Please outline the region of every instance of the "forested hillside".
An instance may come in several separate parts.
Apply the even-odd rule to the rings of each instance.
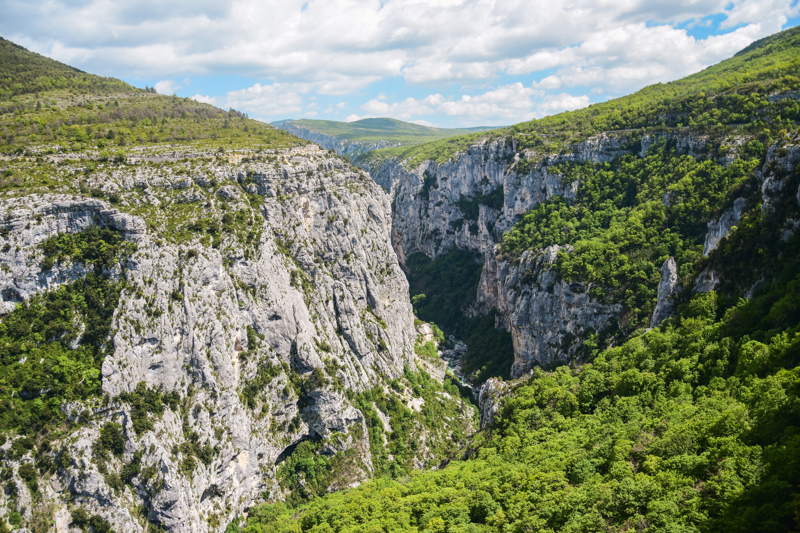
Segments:
[[[648,87],[632,96],[493,132],[371,154],[376,164],[395,156],[409,169],[426,160],[427,170],[417,178],[426,197],[445,183],[429,169],[454,174],[443,162],[474,154],[499,139],[495,153],[504,155],[508,180],[536,171],[559,180],[564,192],[541,200],[498,237],[497,261],[514,269],[557,249],[547,270],[579,296],[586,286],[592,301],[620,307],[618,326],[586,337],[572,362],[549,370],[535,367],[530,375],[501,385],[505,391],[493,423],[474,437],[461,458],[439,471],[373,481],[351,490],[292,505],[276,503],[258,507],[230,531],[266,532],[301,531],[365,532],[370,531],[524,532],[609,531],[791,532],[800,530],[800,239],[800,131],[797,126],[800,79],[800,31],[793,29],[755,43],[725,62],[677,82]],[[432,314],[451,329],[464,328],[463,303],[472,297],[453,285],[459,279],[473,292],[477,278],[466,251],[454,250],[430,260],[410,255],[406,264],[410,274],[417,312]],[[650,329],[664,267],[671,256],[676,264],[671,316]],[[605,161],[576,160],[578,152],[603,144],[578,144],[600,138],[612,139]],[[515,289],[537,283],[538,272],[521,270]],[[475,208],[476,234],[478,218],[485,224],[487,213],[482,203]],[[464,227],[470,198],[458,205]],[[734,221],[720,231],[720,221],[735,211]],[[456,269],[451,277],[444,275],[448,264]]]
[[[88,150],[109,157],[119,152],[148,150],[153,152],[170,150],[170,143],[179,143],[187,149],[210,152],[233,148],[275,148],[302,145],[303,141],[269,125],[249,119],[242,113],[234,110],[225,111],[190,99],[159,95],[152,91],[135,88],[120,80],[92,75],[26,50],[6,40],[0,40],[0,153],[46,155],[59,152],[80,152]]]

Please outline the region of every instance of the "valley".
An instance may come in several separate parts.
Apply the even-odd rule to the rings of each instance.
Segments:
[[[383,118],[354,122],[288,121],[275,127],[192,99],[166,96],[79,71],[2,40],[0,63],[4,73],[0,106],[0,267],[0,365],[0,449],[2,453],[0,530],[111,532],[264,532],[796,531],[800,524],[800,149],[800,30],[791,29],[756,42],[726,61],[683,79],[582,109],[494,130],[463,131],[428,128]],[[458,365],[469,387],[446,369]]]

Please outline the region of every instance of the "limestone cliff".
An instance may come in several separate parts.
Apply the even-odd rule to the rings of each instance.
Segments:
[[[681,154],[700,157],[707,152],[705,137],[674,133],[661,135],[627,136],[623,134],[600,134],[554,154],[539,154],[529,150],[519,150],[511,137],[475,144],[443,163],[428,160],[411,169],[405,161],[389,159],[370,169],[375,181],[391,193],[392,199],[392,236],[394,247],[402,264],[410,254],[421,252],[432,258],[455,247],[473,250],[483,256],[483,269],[475,305],[464,311],[483,314],[493,309],[499,311],[498,326],[512,333],[515,355],[512,376],[520,376],[534,364],[547,364],[571,359],[587,335],[615,327],[623,307],[617,303],[597,300],[590,296],[591,286],[581,283],[566,283],[551,269],[558,253],[571,253],[569,248],[550,247],[537,253],[530,252],[515,260],[503,257],[496,247],[503,234],[534,206],[555,197],[574,199],[581,185],[576,181],[565,181],[555,165],[566,162],[606,163],[628,153],[642,155],[662,136]],[[712,248],[739,217],[744,205],[737,200],[732,213],[710,222],[706,248]],[[671,309],[664,300],[654,324],[668,316]],[[729,153],[720,160],[725,166],[734,160],[736,153]],[[741,143],[741,139],[732,139],[731,144]]]
[[[77,506],[108,521],[116,532],[145,532],[149,523],[174,532],[220,531],[257,501],[282,499],[287,493],[277,477],[279,468],[300,442],[314,440],[325,457],[342,457],[329,490],[342,488],[370,477],[374,468],[367,419],[353,403],[354,396],[415,370],[414,321],[406,282],[390,242],[391,215],[388,196],[367,175],[340,158],[313,147],[251,156],[236,165],[215,157],[157,165],[75,164],[49,167],[49,181],[74,192],[50,192],[44,188],[0,198],[0,210],[5,213],[0,256],[0,287],[5,315],[30,298],[85,276],[93,265],[63,258],[46,265],[41,243],[97,225],[118,231],[129,244],[130,254],[106,274],[124,286],[111,326],[113,347],[102,363],[102,398],[65,406],[72,428],[36,453],[60,464],[56,471],[39,479],[37,494],[15,472],[33,461],[33,451],[12,456],[13,436],[3,447],[17,497],[0,496],[0,507],[6,515],[18,509],[27,521],[36,507],[54,509],[59,531],[65,531]],[[436,430],[415,421],[413,435],[421,444],[412,462],[420,467],[442,461],[433,448],[448,442],[453,428],[470,429],[471,411],[462,400],[445,395],[435,400],[452,415]],[[119,423],[125,432],[122,454],[98,460],[99,434],[108,423]],[[161,413],[142,414],[131,398],[153,392],[174,395]],[[398,399],[419,412],[425,401],[406,392]],[[16,176],[35,169],[37,163],[18,162]],[[96,191],[94,199],[79,193],[78,189]],[[151,428],[138,425],[144,416]]]

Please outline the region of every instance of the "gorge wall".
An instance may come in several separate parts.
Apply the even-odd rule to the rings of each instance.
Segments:
[[[29,521],[35,508],[53,505],[57,531],[67,531],[76,505],[107,521],[116,532],[141,532],[153,524],[168,531],[219,531],[256,502],[282,500],[288,493],[277,477],[280,466],[300,443],[311,439],[319,444],[319,453],[340,465],[329,490],[339,489],[370,477],[374,470],[366,413],[353,405],[355,396],[416,369],[414,347],[416,335],[407,284],[390,242],[391,220],[389,197],[368,176],[337,157],[311,146],[273,154],[236,165],[217,159],[197,159],[169,165],[52,166],[48,179],[113,198],[115,202],[73,194],[43,192],[0,198],[0,210],[5,213],[0,256],[0,290],[6,315],[23,302],[86,276],[94,265],[62,257],[48,265],[41,245],[61,235],[76,235],[92,227],[110,228],[123,236],[130,254],[104,273],[123,287],[112,325],[111,349],[101,366],[103,397],[65,408],[72,428],[45,447],[18,452],[13,438],[1,446],[14,491],[0,494],[0,506],[7,515],[16,509]],[[412,422],[415,447],[413,464],[420,467],[443,460],[433,449],[450,440],[453,429],[469,433],[474,421],[463,400],[444,394],[431,399],[451,414],[436,431]],[[121,425],[125,445],[120,454],[98,459],[102,433],[109,423]],[[59,465],[51,474],[40,476],[36,490],[17,473],[45,455]],[[174,398],[160,413],[143,413],[130,398],[156,393]],[[417,413],[426,403],[409,390],[394,393],[386,386],[388,393]],[[115,484],[119,471],[127,484]]]
[[[512,333],[515,354],[512,376],[521,376],[534,364],[547,365],[554,362],[571,360],[587,335],[615,326],[624,308],[616,302],[602,302],[588,295],[593,286],[578,282],[570,284],[557,276],[552,267],[559,253],[572,253],[571,246],[552,246],[538,252],[527,251],[518,259],[504,258],[497,247],[504,233],[535,205],[555,197],[574,199],[580,186],[578,181],[566,181],[554,167],[561,163],[606,163],[631,152],[641,157],[659,138],[653,134],[635,138],[625,135],[600,134],[556,154],[537,154],[531,151],[520,151],[510,138],[476,144],[444,163],[428,160],[411,169],[402,161],[389,159],[370,169],[375,181],[391,193],[392,201],[392,242],[402,264],[410,254],[421,252],[432,258],[456,247],[472,250],[483,257],[483,269],[475,304],[465,311],[469,314],[484,314],[493,309],[498,311],[498,326]],[[703,157],[708,138],[672,133],[664,135],[680,154]],[[738,219],[742,206],[738,201],[731,211],[709,224],[708,242],[715,244],[728,233]],[[663,296],[657,322],[669,315],[671,292]],[[734,151],[718,159],[726,166],[736,158]],[[706,245],[706,256],[714,246]]]

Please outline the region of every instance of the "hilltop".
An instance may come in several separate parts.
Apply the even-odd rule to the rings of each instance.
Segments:
[[[271,123],[278,127],[288,124],[333,137],[354,141],[378,141],[383,140],[408,144],[417,144],[439,139],[488,130],[496,128],[486,127],[460,128],[437,128],[411,123],[389,118],[369,118],[351,122],[304,119],[280,121]]]
[[[179,144],[184,151],[211,152],[233,148],[250,150],[302,146],[305,142],[267,124],[247,118],[245,114],[234,110],[227,111],[186,98],[159,95],[154,92],[136,88],[120,80],[93,75],[32,52],[3,39],[0,43],[0,153],[43,155],[91,150],[98,156],[101,151],[111,154],[121,151],[156,154],[174,151]]]
[[[278,121],[272,124],[307,140],[315,142],[328,149],[332,149],[353,159],[374,150],[386,147],[413,146],[437,140],[492,129],[488,127],[460,128],[437,128],[420,125],[389,118],[369,118],[351,122],[344,122],[306,119]]]

